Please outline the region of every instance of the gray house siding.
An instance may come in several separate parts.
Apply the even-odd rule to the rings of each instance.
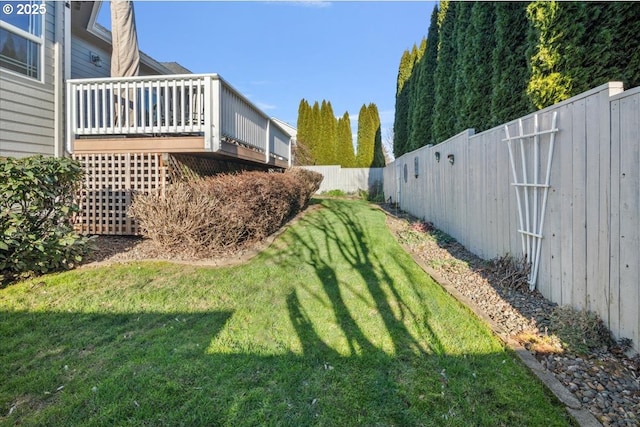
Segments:
[[[75,29],[72,33],[71,42],[71,79],[98,78],[110,77],[111,45],[105,41],[87,31]],[[141,60],[139,74],[144,75],[172,74],[174,71],[163,64],[156,61],[141,52]],[[96,54],[100,57],[101,61],[100,66],[96,66],[90,61],[91,53]]]
[[[74,33],[71,40],[71,79],[86,78],[96,78],[109,77],[110,73],[110,62],[111,52],[98,47],[83,39]],[[90,62],[90,53],[98,54],[103,64],[99,67]]]
[[[61,105],[56,113],[56,92],[60,94],[58,98],[60,104],[65,92],[63,86],[56,91],[56,77],[61,83],[63,75],[56,73],[55,54],[56,33],[60,39],[64,28],[56,28],[56,11],[61,25],[68,25],[70,30],[70,40],[64,40],[70,52],[69,74],[71,78],[95,78],[110,77],[111,44],[108,40],[89,31],[87,21],[91,11],[98,3],[80,2],[70,7],[72,22],[67,22],[59,16],[65,16],[65,2],[57,1],[45,1],[47,11],[44,21],[44,58],[41,71],[43,77],[39,81],[0,68],[0,156],[23,157],[36,154],[53,155],[63,153],[56,153],[56,131],[60,138],[64,120]],[[141,52],[140,75],[172,74],[172,70]],[[101,66],[94,65],[91,61],[91,52],[100,56]],[[58,73],[64,73],[62,62]],[[58,54],[63,56],[61,49]]]
[[[0,156],[9,156],[22,157],[35,154],[54,155],[54,81],[55,7],[64,7],[64,2],[46,1],[47,11],[44,22],[44,60],[42,65],[43,81],[38,81],[0,69]]]

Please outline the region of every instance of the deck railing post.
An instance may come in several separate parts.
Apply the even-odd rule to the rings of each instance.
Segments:
[[[221,128],[220,127],[221,123],[220,116],[222,107],[221,102],[221,81],[215,75],[211,75],[205,77],[205,149],[213,151],[218,151],[220,147]]]
[[[214,96],[213,91],[215,91],[211,76],[206,76],[203,81],[204,87],[203,86],[204,100],[204,140],[205,150],[212,150],[212,142],[213,134],[212,130],[213,114],[213,104],[212,100]]]
[[[265,135],[266,133],[265,150],[265,163],[269,163],[270,157],[271,148],[270,146],[270,142],[272,139],[270,134],[271,132],[271,120],[267,118],[266,130]]]

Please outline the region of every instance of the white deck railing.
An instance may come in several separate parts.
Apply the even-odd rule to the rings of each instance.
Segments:
[[[265,162],[274,156],[288,161],[290,157],[290,137],[280,126],[219,76],[215,74],[201,75],[168,75],[119,78],[83,79],[69,80],[67,84],[67,121],[70,125],[67,131],[67,151],[73,153],[73,140],[80,137],[140,136],[167,136],[200,135],[204,136],[203,149],[214,152],[219,150],[221,141],[229,141],[253,148],[265,154]]]

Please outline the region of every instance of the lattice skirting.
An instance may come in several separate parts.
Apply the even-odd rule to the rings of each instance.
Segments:
[[[81,163],[85,173],[84,180],[84,187],[80,199],[80,212],[76,219],[76,229],[83,234],[132,235],[139,235],[141,230],[134,219],[127,216],[127,210],[131,204],[133,195],[137,193],[147,193],[164,189],[168,183],[169,175],[161,153],[102,153],[100,154],[74,154],[73,158]]]

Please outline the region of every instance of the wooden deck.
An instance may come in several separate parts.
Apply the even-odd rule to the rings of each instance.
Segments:
[[[204,75],[176,75],[70,80],[67,85],[68,97],[67,121],[72,125],[68,127],[66,147],[70,154],[111,153],[190,153],[218,158],[236,159],[272,167],[285,168],[291,165],[291,136],[282,127],[216,74]]]
[[[67,83],[67,120],[66,151],[83,166],[85,179],[76,224],[78,231],[85,234],[135,235],[142,232],[135,220],[126,213],[136,194],[161,191],[174,180],[242,169],[285,169],[291,165],[291,135],[216,74],[206,75],[179,75],[71,80]]]
[[[170,137],[155,137],[151,136],[138,138],[103,138],[79,139],[75,141],[74,154],[124,153],[162,153],[175,154],[180,153],[195,154],[213,159],[236,160],[244,162],[250,162],[267,167],[285,168],[289,166],[288,160],[272,156],[267,161],[263,152],[224,141],[221,141],[220,148],[215,152],[203,149],[204,137],[198,136]]]

